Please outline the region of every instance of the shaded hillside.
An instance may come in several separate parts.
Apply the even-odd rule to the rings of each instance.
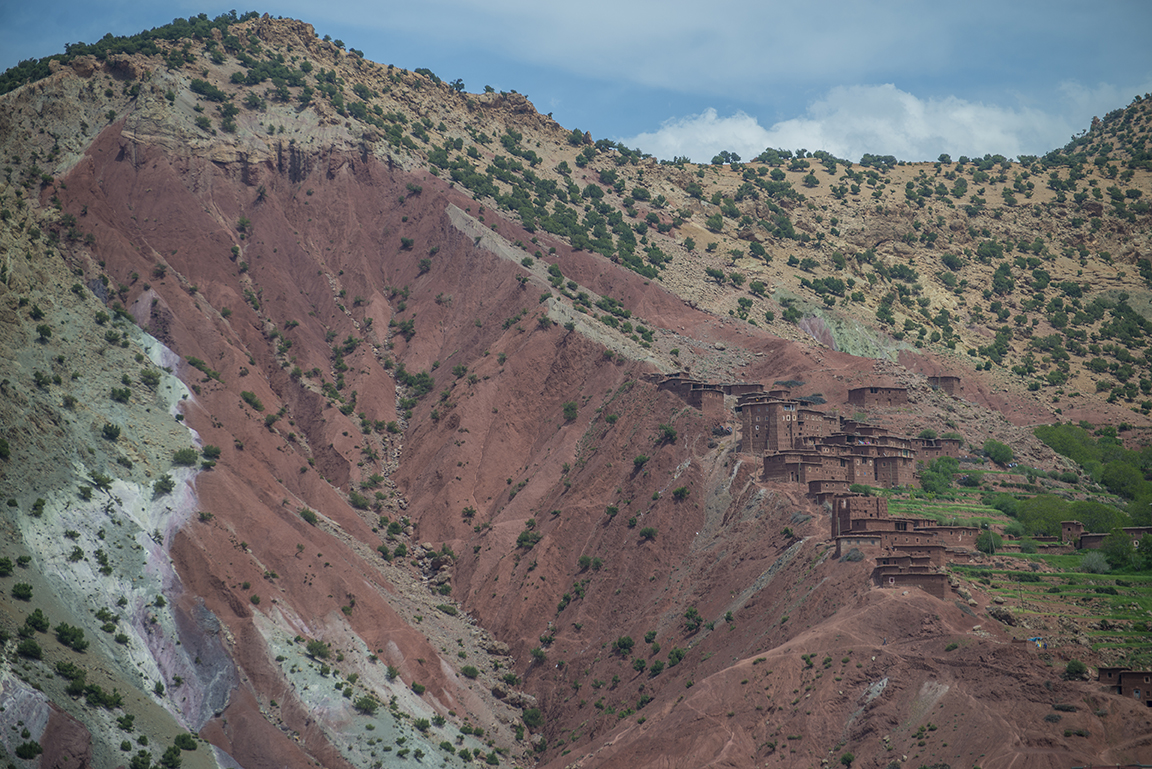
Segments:
[[[0,147],[10,163],[3,186],[3,395],[0,418],[9,436],[0,479],[12,566],[3,578],[4,702],[36,701],[40,745],[77,744],[69,757],[111,767],[146,749],[157,762],[184,730],[217,748],[183,752],[184,766],[388,766],[403,763],[617,766],[789,765],[841,760],[1058,767],[1073,761],[1143,760],[1149,755],[1147,714],[1053,668],[1091,650],[1062,647],[1046,659],[1009,643],[1011,631],[984,614],[994,596],[971,583],[972,599],[873,589],[870,560],[833,559],[827,514],[794,487],[764,485],[760,458],[742,452],[733,398],[712,418],[655,385],[661,374],[686,369],[710,381],[788,382],[794,393],[849,417],[848,389],[878,383],[907,386],[910,405],[862,415],[901,433],[956,429],[970,448],[1004,440],[1033,468],[1071,468],[1024,428],[1063,416],[1146,424],[1128,381],[1141,388],[1147,205],[1128,193],[1096,211],[1091,192],[1109,180],[1147,190],[1142,100],[1057,154],[1026,163],[855,164],[774,154],[737,166],[671,166],[556,124],[515,93],[468,94],[430,74],[377,65],[317,37],[307,24],[260,17],[227,26],[194,25],[194,37],[77,56],[0,98]],[[85,631],[84,653],[27,623],[34,609]],[[1079,702],[1073,735],[1043,719],[1054,703]],[[961,375],[962,398],[928,387],[927,375]],[[43,644],[42,660],[19,650],[21,632]],[[1116,384],[1087,387],[1098,368]],[[1021,201],[1000,192],[1019,182]]]

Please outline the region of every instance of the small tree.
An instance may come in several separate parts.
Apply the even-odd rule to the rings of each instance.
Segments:
[[[565,420],[569,422],[573,421],[577,418],[578,412],[578,404],[574,401],[570,401],[563,404],[563,412]]]
[[[1062,677],[1066,680],[1086,680],[1088,671],[1085,664],[1077,660],[1073,659],[1067,665]]]
[[[1000,536],[994,532],[990,531],[983,531],[977,538],[976,546],[978,550],[987,554],[993,554],[1000,548],[1001,542]]]
[[[1100,550],[1105,556],[1108,562],[1113,568],[1120,569],[1126,568],[1134,564],[1136,552],[1132,542],[1132,537],[1124,532],[1122,528],[1115,527],[1101,543]]]
[[[1005,465],[1012,461],[1014,454],[1011,447],[1003,443],[990,439],[984,442],[983,449],[984,453],[994,462],[1001,465]]]
[[[330,649],[328,645],[318,639],[314,639],[307,642],[306,649],[308,655],[316,659],[328,659],[330,655]]]
[[[370,716],[375,714],[380,704],[372,697],[365,695],[355,700],[354,706],[357,711]]]

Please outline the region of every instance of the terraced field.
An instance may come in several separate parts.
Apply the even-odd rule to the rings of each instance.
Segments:
[[[1005,554],[1001,557],[1034,562],[1040,571],[984,568],[978,565],[956,565],[949,567],[955,575],[970,580],[1010,610],[1019,623],[1016,635],[1021,638],[1043,636],[1052,650],[1073,645],[1085,647],[1095,653],[1097,664],[1121,664],[1144,669],[1152,664],[1152,576],[1137,574],[1094,574],[1077,570],[1082,554],[1069,555],[1039,555]]]

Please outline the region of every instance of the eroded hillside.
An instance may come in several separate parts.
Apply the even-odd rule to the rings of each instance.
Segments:
[[[955,428],[971,446],[1002,439],[1037,469],[1069,467],[1022,428],[1063,417],[1146,426],[1147,201],[1146,104],[1141,100],[1046,159],[866,165],[772,151],[745,165],[668,165],[557,124],[516,93],[469,94],[431,75],[367,62],[293,21],[253,18],[143,50],[74,57],[0,99],[0,148],[8,164],[3,192],[4,423],[9,445],[1,482],[12,567],[1,602],[11,657],[2,688],[6,703],[35,701],[45,765],[115,765],[150,750],[156,760],[187,729],[220,750],[182,751],[187,766],[389,766],[413,762],[570,766],[814,765],[851,751],[860,761],[1045,766],[1147,758],[1149,723],[1139,708],[1057,675],[986,616],[988,593],[965,601],[871,589],[869,563],[832,558],[827,513],[792,488],[762,484],[758,459],[742,452],[736,414],[710,419],[653,381],[683,368],[708,381],[781,382],[849,417],[848,389],[885,382],[909,387],[911,406],[869,415],[901,432]],[[1043,713],[1068,699],[1091,704],[1075,717],[1090,738],[1044,728]],[[34,610],[84,631],[84,653],[27,623]],[[961,375],[960,399],[928,387],[926,375]],[[41,658],[17,650],[23,634],[41,646]],[[25,743],[3,730],[8,752]]]

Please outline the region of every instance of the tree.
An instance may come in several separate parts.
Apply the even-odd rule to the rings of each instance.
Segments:
[[[984,453],[993,461],[1001,465],[1005,465],[1012,461],[1014,454],[1011,447],[1003,443],[990,439],[985,441],[983,448]]]
[[[1000,547],[1001,543],[1001,539],[999,535],[991,531],[984,531],[978,536],[976,545],[977,549],[987,554],[994,554]]]
[[[354,705],[355,709],[364,714],[370,716],[375,714],[380,704],[371,696],[365,695],[355,700]]]
[[[723,218],[720,213],[716,213],[706,219],[705,226],[711,231],[718,233],[722,231],[723,227]]]
[[[959,466],[958,460],[952,457],[940,457],[927,466],[921,473],[921,485],[924,490],[930,493],[939,494],[947,491],[951,488],[954,475],[958,472]]]
[[[714,281],[718,284],[723,284],[725,280],[725,275],[723,271],[719,269],[710,267],[705,269],[706,276]]]
[[[318,639],[314,639],[307,642],[306,649],[308,655],[316,659],[327,659],[330,655],[330,649],[328,645]]]
[[[154,498],[166,495],[172,492],[175,487],[175,483],[170,475],[165,474],[156,480],[153,484],[153,494]]]
[[[1123,569],[1136,564],[1136,551],[1133,545],[1132,537],[1119,527],[1114,527],[1101,543],[1100,550],[1104,555],[1111,566],[1117,569]]]
[[[1136,550],[1137,556],[1141,569],[1146,570],[1152,569],[1152,534],[1145,534],[1140,540]]]
[[[1086,680],[1088,671],[1087,666],[1083,663],[1074,659],[1067,664],[1063,677],[1066,680]]]
[[[577,418],[578,410],[578,404],[574,401],[564,402],[562,407],[565,420],[569,422],[573,421]]]

